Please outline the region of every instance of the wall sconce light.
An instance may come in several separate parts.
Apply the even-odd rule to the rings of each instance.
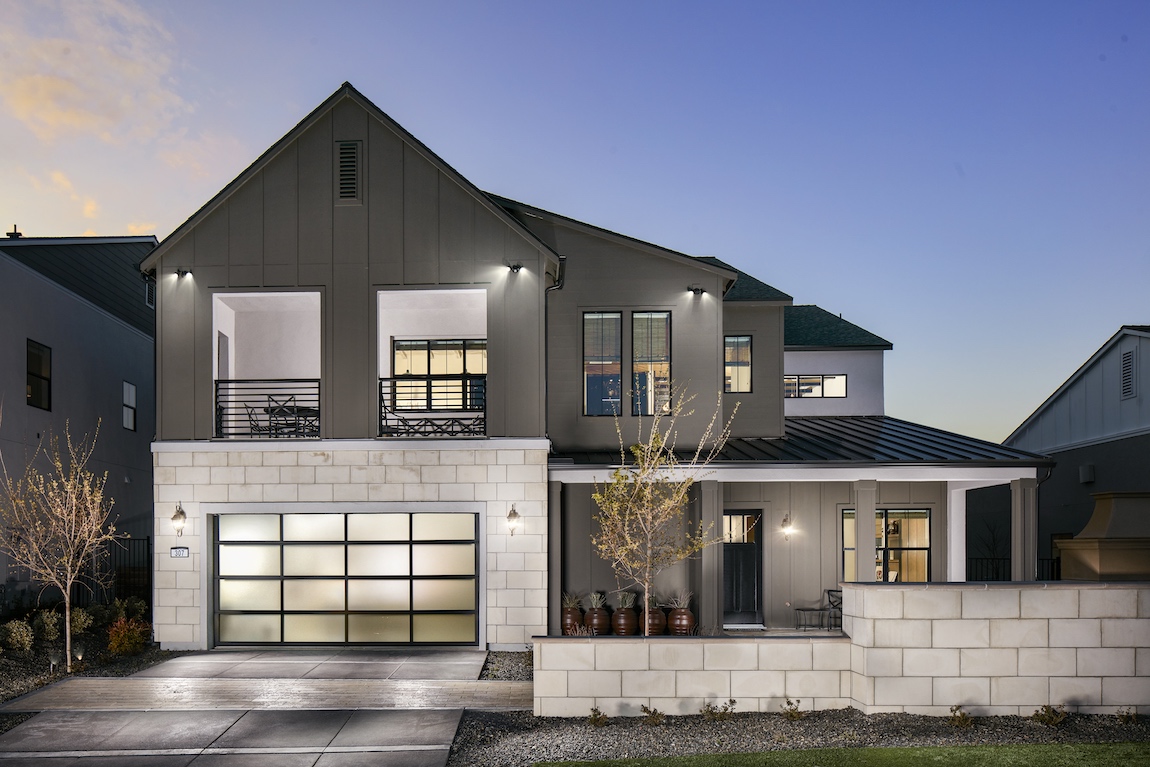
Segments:
[[[784,517],[781,524],[781,529],[785,540],[789,541],[791,533],[795,532],[789,512]]]
[[[696,297],[700,296],[706,292],[701,286],[696,285],[692,285],[687,288],[688,292],[692,293]]]
[[[516,510],[514,504],[513,504],[507,516],[507,523],[511,536],[514,536],[515,532],[520,524],[520,516]]]
[[[182,503],[178,501],[176,510],[171,519],[172,525],[176,532],[177,537],[182,537],[182,532],[186,523],[187,516],[182,507]]]
[[[186,276],[191,276],[191,270],[181,269],[177,269],[175,272],[178,278],[182,278]]]
[[[513,273],[519,273],[523,267],[523,265],[519,263],[509,265],[509,270]]]

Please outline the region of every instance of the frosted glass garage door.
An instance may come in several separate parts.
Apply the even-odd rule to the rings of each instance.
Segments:
[[[216,635],[220,644],[477,644],[478,636],[477,516],[473,514],[423,512],[419,513],[352,514],[227,515],[216,517]]]

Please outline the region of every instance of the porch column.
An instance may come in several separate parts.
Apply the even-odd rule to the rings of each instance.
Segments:
[[[857,583],[876,582],[876,571],[875,560],[876,554],[875,535],[877,495],[877,480],[858,480],[853,483],[855,496],[856,518],[856,568],[855,579]]]
[[[698,621],[701,626],[722,627],[723,572],[723,548],[721,542],[702,549],[701,561],[700,598],[698,602],[699,614]],[[701,504],[700,515],[703,529],[710,527],[712,537],[721,537],[723,528],[721,484],[713,480],[703,480],[698,483]]]
[[[967,488],[960,483],[948,482],[947,523],[947,582],[966,582],[967,537],[966,524],[966,504]]]
[[[1031,581],[1036,579],[1037,571],[1037,480],[1032,478],[1011,480],[1011,581]]]
[[[547,630],[549,635],[557,636],[562,634],[561,619],[562,573],[562,553],[564,543],[562,533],[562,501],[563,483],[551,480],[548,484],[548,497],[546,513],[547,524]]]

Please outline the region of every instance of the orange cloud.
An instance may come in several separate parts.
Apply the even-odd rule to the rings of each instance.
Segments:
[[[129,234],[135,236],[152,234],[155,232],[157,224],[153,222],[147,223],[129,223],[127,226],[127,230]]]

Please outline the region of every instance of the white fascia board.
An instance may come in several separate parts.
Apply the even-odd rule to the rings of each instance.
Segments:
[[[1016,479],[1037,478],[1037,467],[890,466],[808,467],[790,466],[707,467],[699,472],[698,480],[732,483],[759,482],[852,482],[861,480],[919,482],[970,482],[972,487],[1005,484]],[[607,467],[573,467],[549,466],[548,480],[567,483],[582,484],[609,481],[612,469]]]
[[[551,442],[544,438],[454,438],[450,439],[375,439],[321,440],[235,439],[168,441],[152,442],[151,449],[153,453],[190,452],[308,452],[325,451],[380,451],[393,450],[414,451],[505,450],[550,450]]]

